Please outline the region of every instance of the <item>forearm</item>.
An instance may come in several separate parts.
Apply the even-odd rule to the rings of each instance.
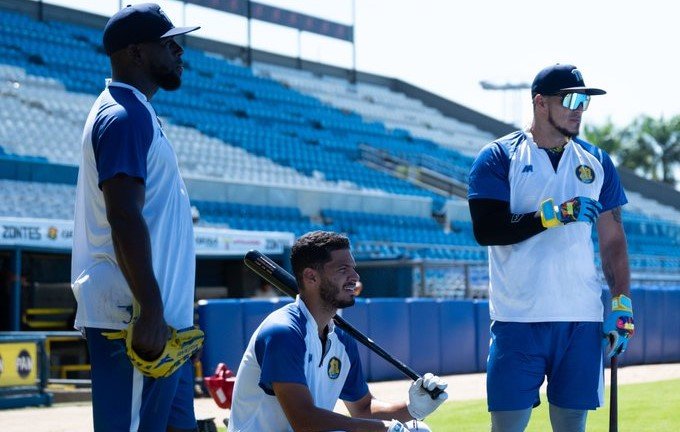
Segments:
[[[612,296],[613,297],[623,294],[630,297],[630,273],[626,238],[622,223],[621,208],[617,207],[602,214],[597,224],[602,270]]]
[[[272,388],[283,411],[292,429],[297,432],[302,431],[317,431],[336,430],[366,432],[378,431],[382,432],[387,430],[388,423],[380,420],[356,415],[358,413],[363,413],[370,404],[370,393],[354,402],[344,401],[352,417],[350,417],[325,409],[316,406],[307,386],[302,384],[295,383],[273,382]]]
[[[315,407],[289,419],[291,426],[295,432],[314,432],[324,430],[340,430],[350,432],[383,432],[387,430],[386,423],[378,419],[350,417],[331,411]]]
[[[630,297],[630,273],[626,239],[623,237],[615,240],[611,240],[604,245],[600,244],[600,251],[603,273],[608,286],[613,297],[623,294]]]
[[[150,238],[147,226],[141,214],[134,214],[123,217],[117,216],[109,216],[109,222],[111,227],[113,244],[117,260],[134,297],[143,310],[159,312],[163,312],[163,306],[159,288],[153,270]]]
[[[511,214],[509,202],[487,199],[469,200],[469,205],[475,238],[479,244],[484,246],[517,244],[547,229],[541,224],[539,211],[523,214]]]
[[[375,418],[377,419],[390,420],[394,419],[403,422],[413,419],[412,415],[408,412],[407,406],[405,402],[397,403],[389,403],[374,398],[371,402],[369,410],[361,417]]]

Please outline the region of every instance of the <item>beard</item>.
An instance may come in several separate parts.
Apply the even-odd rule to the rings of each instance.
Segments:
[[[172,91],[179,88],[181,84],[181,77],[176,71],[172,70],[168,70],[165,68],[152,68],[151,73],[152,77],[161,89],[168,91]]]
[[[337,309],[341,309],[355,305],[355,297],[351,296],[349,300],[343,300],[338,298],[338,296],[343,290],[344,288],[333,285],[327,278],[323,278],[319,287],[321,299],[325,302],[327,306]]]
[[[548,119],[549,123],[559,132],[566,137],[570,139],[572,139],[576,136],[577,136],[579,132],[579,128],[577,126],[576,130],[570,130],[557,124],[552,115],[552,112],[549,112]]]

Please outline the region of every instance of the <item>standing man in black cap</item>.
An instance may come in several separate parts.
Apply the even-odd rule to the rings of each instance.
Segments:
[[[522,432],[528,424],[532,408],[540,404],[539,389],[546,376],[550,416],[553,432],[585,432],[587,412],[602,405],[604,384],[602,346],[608,344],[607,355],[613,357],[624,351],[633,332],[633,315],[629,289],[630,280],[626,241],[621,218],[621,208],[627,201],[613,162],[604,151],[578,138],[583,113],[588,107],[591,96],[606,94],[601,89],[586,87],[581,72],[574,65],[558,64],[540,70],[532,85],[533,121],[529,129],[514,132],[485,146],[474,162],[470,173],[468,197],[475,237],[480,244],[489,246],[491,342],[487,368],[487,396],[493,432]],[[591,233],[594,224],[597,228],[602,269],[613,299],[611,312],[603,327],[602,289],[598,275]]]
[[[176,90],[181,84],[183,50],[173,37],[199,29],[195,27],[176,28],[157,4],[148,3],[125,7],[110,18],[103,32],[103,44],[111,63],[112,78],[93,106],[84,128],[81,161],[77,184],[72,263],[73,290],[78,303],[75,326],[85,334],[91,359],[92,396],[95,431],[194,431],[196,427],[193,405],[193,372],[191,362],[178,362],[179,369],[163,379],[146,376],[131,364],[126,352],[126,340],[106,338],[116,330],[127,329],[132,320],[131,348],[143,360],[156,360],[167,345],[169,329],[183,330],[193,325],[195,258],[193,229],[189,198],[179,173],[176,156],[149,101],[159,89]]]

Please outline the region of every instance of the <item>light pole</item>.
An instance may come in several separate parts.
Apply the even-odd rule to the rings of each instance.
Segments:
[[[352,69],[350,77],[350,81],[352,84],[356,84],[357,77],[356,62],[356,45],[354,37],[355,36],[356,20],[356,5],[355,0],[352,0],[351,3],[352,25]]]
[[[483,80],[479,82],[483,90],[502,91],[504,96],[504,112],[503,116],[505,121],[510,121],[515,125],[521,127],[522,117],[522,91],[531,88],[531,85],[525,82],[515,83],[504,83],[498,84]],[[512,99],[512,104],[509,103],[507,97],[510,92]],[[507,114],[509,110],[511,114]]]

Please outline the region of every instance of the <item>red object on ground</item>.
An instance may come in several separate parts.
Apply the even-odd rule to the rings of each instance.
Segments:
[[[209,377],[204,377],[205,384],[210,394],[216,403],[220,408],[227,409],[231,408],[232,396],[233,390],[236,378],[232,371],[223,363],[219,363],[216,368],[215,373]]]

